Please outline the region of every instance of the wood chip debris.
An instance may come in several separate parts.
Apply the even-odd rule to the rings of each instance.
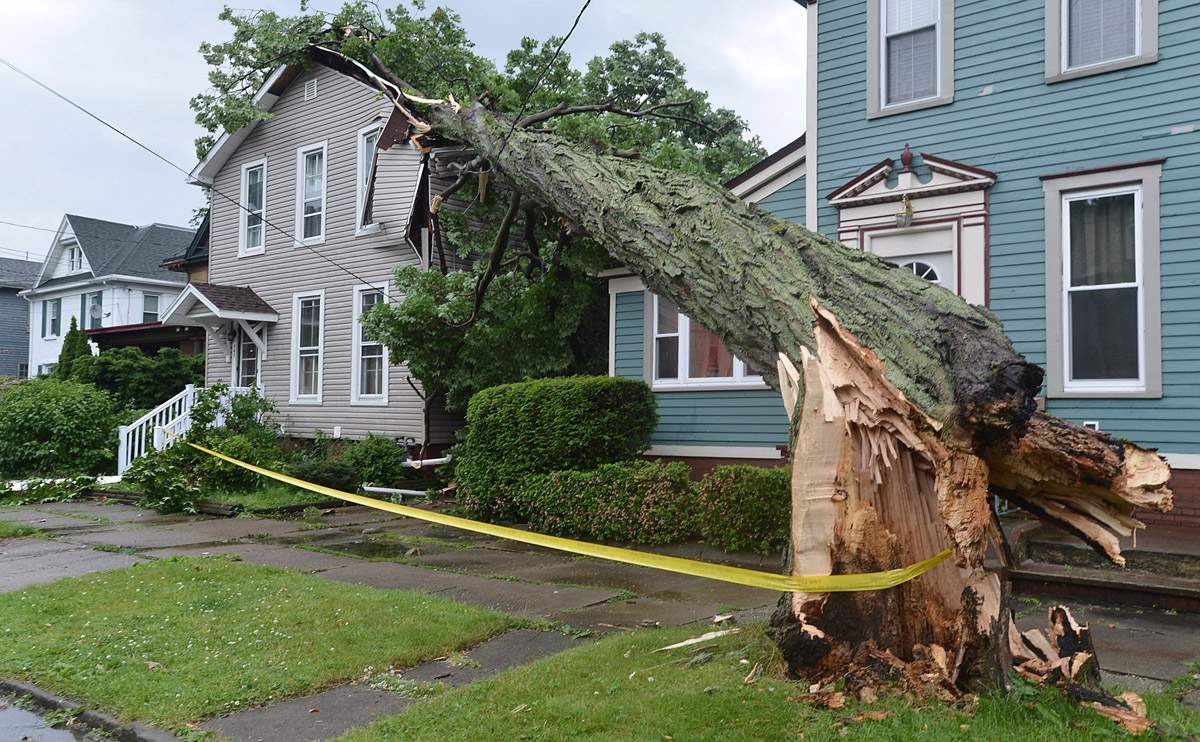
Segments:
[[[652,651],[652,653],[663,652],[710,641],[723,636],[739,633],[741,628],[734,628],[730,629],[709,632],[697,637],[672,644]]]

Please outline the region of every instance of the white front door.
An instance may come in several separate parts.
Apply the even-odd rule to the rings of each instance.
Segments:
[[[867,233],[864,246],[866,250],[883,258],[889,262],[956,293],[960,293],[956,260],[957,228],[952,224],[933,227],[916,227]]]

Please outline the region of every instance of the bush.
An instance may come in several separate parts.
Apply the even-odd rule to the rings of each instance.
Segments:
[[[363,481],[357,469],[344,461],[336,459],[322,460],[302,459],[287,466],[286,472],[290,475],[309,482],[333,488],[345,492],[356,493]]]
[[[160,349],[155,355],[148,355],[134,347],[121,347],[107,350],[95,356],[89,354],[77,355],[64,370],[72,380],[90,383],[109,392],[120,405],[130,408],[152,408],[179,392],[188,384],[202,384],[204,380],[204,355],[188,356],[174,348]],[[67,365],[64,361],[60,361],[59,369]]]
[[[148,453],[134,461],[123,477],[123,482],[139,487],[143,493],[141,504],[165,513],[176,512],[196,513],[196,504],[201,498],[203,490],[201,484],[202,468],[210,457],[180,442],[163,450]]]
[[[283,458],[277,442],[273,435],[265,435],[254,432],[238,432],[240,433],[209,434],[205,446],[218,452],[252,465],[278,471],[283,466]],[[203,454],[205,458],[200,474],[205,487],[224,492],[234,492],[257,489],[267,482],[263,476],[220,459]]]
[[[686,540],[694,535],[695,511],[688,466],[682,462],[633,461],[602,465],[588,471],[560,471],[526,478],[519,490],[518,498],[533,530],[553,534],[579,536],[597,540],[629,542],[643,544],[665,544]]]
[[[357,473],[359,483],[366,482],[381,486],[393,486],[399,482],[413,478],[414,470],[404,465],[407,458],[407,450],[390,439],[372,434],[365,439],[351,444],[345,448],[341,454],[340,460]]]
[[[790,534],[791,500],[790,495],[790,469],[786,467],[765,468],[747,465],[729,465],[715,468],[699,482],[696,488],[699,534],[709,544],[726,551],[746,550],[765,555],[775,554],[787,545]]]
[[[657,418],[654,396],[648,386],[642,381],[601,376],[542,379],[493,387],[476,394],[469,403],[464,443],[455,451],[459,504],[474,517],[497,519],[518,519],[522,514],[512,495],[524,477],[568,469],[587,469],[636,457],[648,447]]]
[[[88,384],[49,378],[38,378],[7,388],[0,399],[0,476],[13,477],[98,473],[114,462],[117,444],[116,430],[118,421],[113,402],[108,394]]]

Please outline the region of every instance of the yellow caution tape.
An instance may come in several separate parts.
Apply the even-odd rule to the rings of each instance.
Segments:
[[[197,450],[266,477],[309,491],[372,508],[451,527],[539,546],[587,556],[775,591],[817,593],[870,591],[891,588],[913,579],[945,560],[951,553],[950,548],[920,562],[901,568],[872,573],[821,576],[791,576],[711,563],[558,537],[487,523],[421,509],[345,492],[256,466],[193,443],[187,443]]]

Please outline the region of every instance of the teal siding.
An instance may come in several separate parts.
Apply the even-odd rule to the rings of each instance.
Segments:
[[[730,446],[755,446],[770,447],[788,443],[788,422],[779,393],[769,389],[752,390],[656,392],[660,420],[652,439],[655,445]],[[644,346],[644,292],[623,292],[614,296],[616,314],[613,361],[615,376],[644,379],[644,362],[646,350]]]
[[[810,6],[819,13],[819,104],[818,171],[819,228],[828,235],[836,232],[837,216],[824,195],[884,157],[896,158],[906,142],[914,148],[998,173],[998,181],[990,192],[990,305],[1021,352],[1034,362],[1044,363],[1046,350],[1043,193],[1039,175],[1167,157],[1161,183],[1161,256],[1163,347],[1163,398],[1158,400],[1048,400],[1048,411],[1075,421],[1096,420],[1109,432],[1176,453],[1200,453],[1200,186],[1194,178],[1200,163],[1200,87],[1195,70],[1200,58],[1200,4],[1187,0],[1160,0],[1158,63],[1049,85],[1044,82],[1044,0],[960,0],[956,3],[955,100],[952,104],[868,121],[865,117],[866,0],[844,0]]]
[[[789,220],[799,224],[805,224],[805,177],[801,176],[769,195],[757,201],[758,205],[770,211],[781,218]]]

